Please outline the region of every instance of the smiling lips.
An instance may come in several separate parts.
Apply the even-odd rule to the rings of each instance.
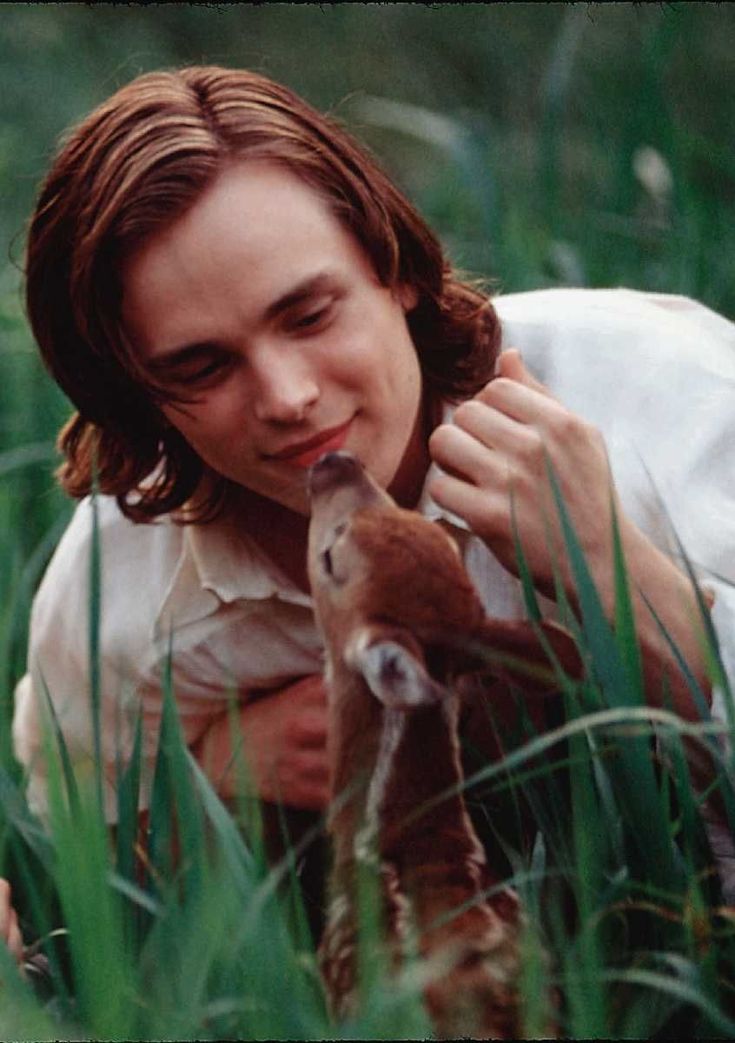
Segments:
[[[295,443],[274,454],[267,454],[269,459],[283,461],[300,468],[307,469],[325,453],[339,450],[343,448],[353,417],[350,420],[336,427],[324,430],[312,438],[299,443]]]

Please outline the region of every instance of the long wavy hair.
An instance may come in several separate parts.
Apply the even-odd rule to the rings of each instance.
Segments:
[[[213,67],[188,67],[180,70],[141,75],[116,93],[67,134],[42,185],[27,239],[26,301],[30,323],[48,369],[77,409],[57,439],[64,460],[57,473],[63,488],[74,497],[86,496],[93,487],[116,497],[122,511],[135,521],[150,521],[187,503],[189,521],[214,517],[227,498],[230,481],[212,474],[177,430],[166,422],[160,407],[167,397],[143,371],[121,321],[121,272],[126,256],[193,206],[225,166],[234,160],[267,159],[280,163],[318,191],[366,253],[381,284],[392,289],[402,285],[416,288],[418,304],[406,315],[428,393],[454,402],[474,393],[491,377],[500,339],[499,323],[486,294],[456,276],[428,225],[365,149],[357,144],[336,121],[319,113],[287,88],[254,72]]]

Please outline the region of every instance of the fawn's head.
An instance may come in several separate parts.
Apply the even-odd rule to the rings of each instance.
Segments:
[[[341,663],[362,676],[375,695],[385,704],[407,708],[434,702],[446,695],[446,687],[457,674],[477,666],[477,652],[479,645],[549,667],[538,633],[527,621],[488,620],[451,537],[439,526],[416,513],[399,508],[349,453],[328,453],[315,464],[310,475],[311,513],[308,560],[310,581],[318,619],[327,647],[330,671]],[[564,665],[578,671],[579,659],[569,636],[551,623],[540,626]],[[521,675],[522,687],[531,693],[540,690],[537,682]],[[549,689],[548,679],[540,689]]]
[[[320,618],[331,623],[334,613],[353,622],[374,619],[424,629],[434,626],[458,625],[467,628],[482,618],[482,608],[462,566],[456,544],[444,530],[416,513],[399,508],[374,481],[355,458],[346,453],[330,453],[313,467],[311,478],[310,576]]]
[[[407,699],[411,706],[440,694],[423,669],[427,643],[442,633],[474,631],[482,623],[483,609],[463,567],[455,543],[445,531],[414,512],[399,508],[349,453],[326,454],[311,470],[310,487],[312,508],[309,541],[309,574],[319,622],[324,634],[332,664],[341,659],[362,674],[378,697],[395,705]]]

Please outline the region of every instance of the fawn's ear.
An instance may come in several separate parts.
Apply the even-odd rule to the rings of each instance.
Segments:
[[[370,689],[379,701],[389,708],[406,710],[436,703],[447,696],[447,691],[430,677],[426,669],[420,645],[410,633],[395,627],[384,627],[376,625],[365,625],[356,630],[345,651],[345,661],[351,668],[360,673]]]

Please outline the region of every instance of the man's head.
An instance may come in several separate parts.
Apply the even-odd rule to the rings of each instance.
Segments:
[[[87,492],[96,455],[101,489],[116,494],[129,514],[145,519],[181,504],[196,490],[203,472],[202,462],[178,429],[167,423],[160,407],[171,397],[151,377],[122,321],[123,273],[127,259],[188,213],[232,162],[265,161],[282,166],[315,191],[363,251],[381,285],[393,291],[410,286],[417,301],[407,319],[427,386],[441,394],[469,393],[489,375],[498,327],[482,296],[452,279],[437,240],[415,210],[374,162],[336,122],[319,114],[290,90],[258,74],[214,67],[193,67],[174,72],[145,74],[121,89],[73,130],[60,150],[43,187],[29,233],[27,280],[28,312],[47,366],[79,411],[61,437],[68,461],[61,476],[72,495]],[[155,470],[158,477],[142,490],[139,485]]]
[[[408,287],[389,288],[381,283],[365,252],[334,214],[323,196],[280,163],[253,159],[231,163],[182,217],[141,245],[123,264],[122,324],[146,375],[164,395],[160,412],[215,474],[301,514],[309,513],[305,471],[326,448],[347,448],[357,455],[384,486],[406,503],[416,495],[428,467],[426,438],[422,423],[422,378],[406,315],[416,304],[416,294]]]

